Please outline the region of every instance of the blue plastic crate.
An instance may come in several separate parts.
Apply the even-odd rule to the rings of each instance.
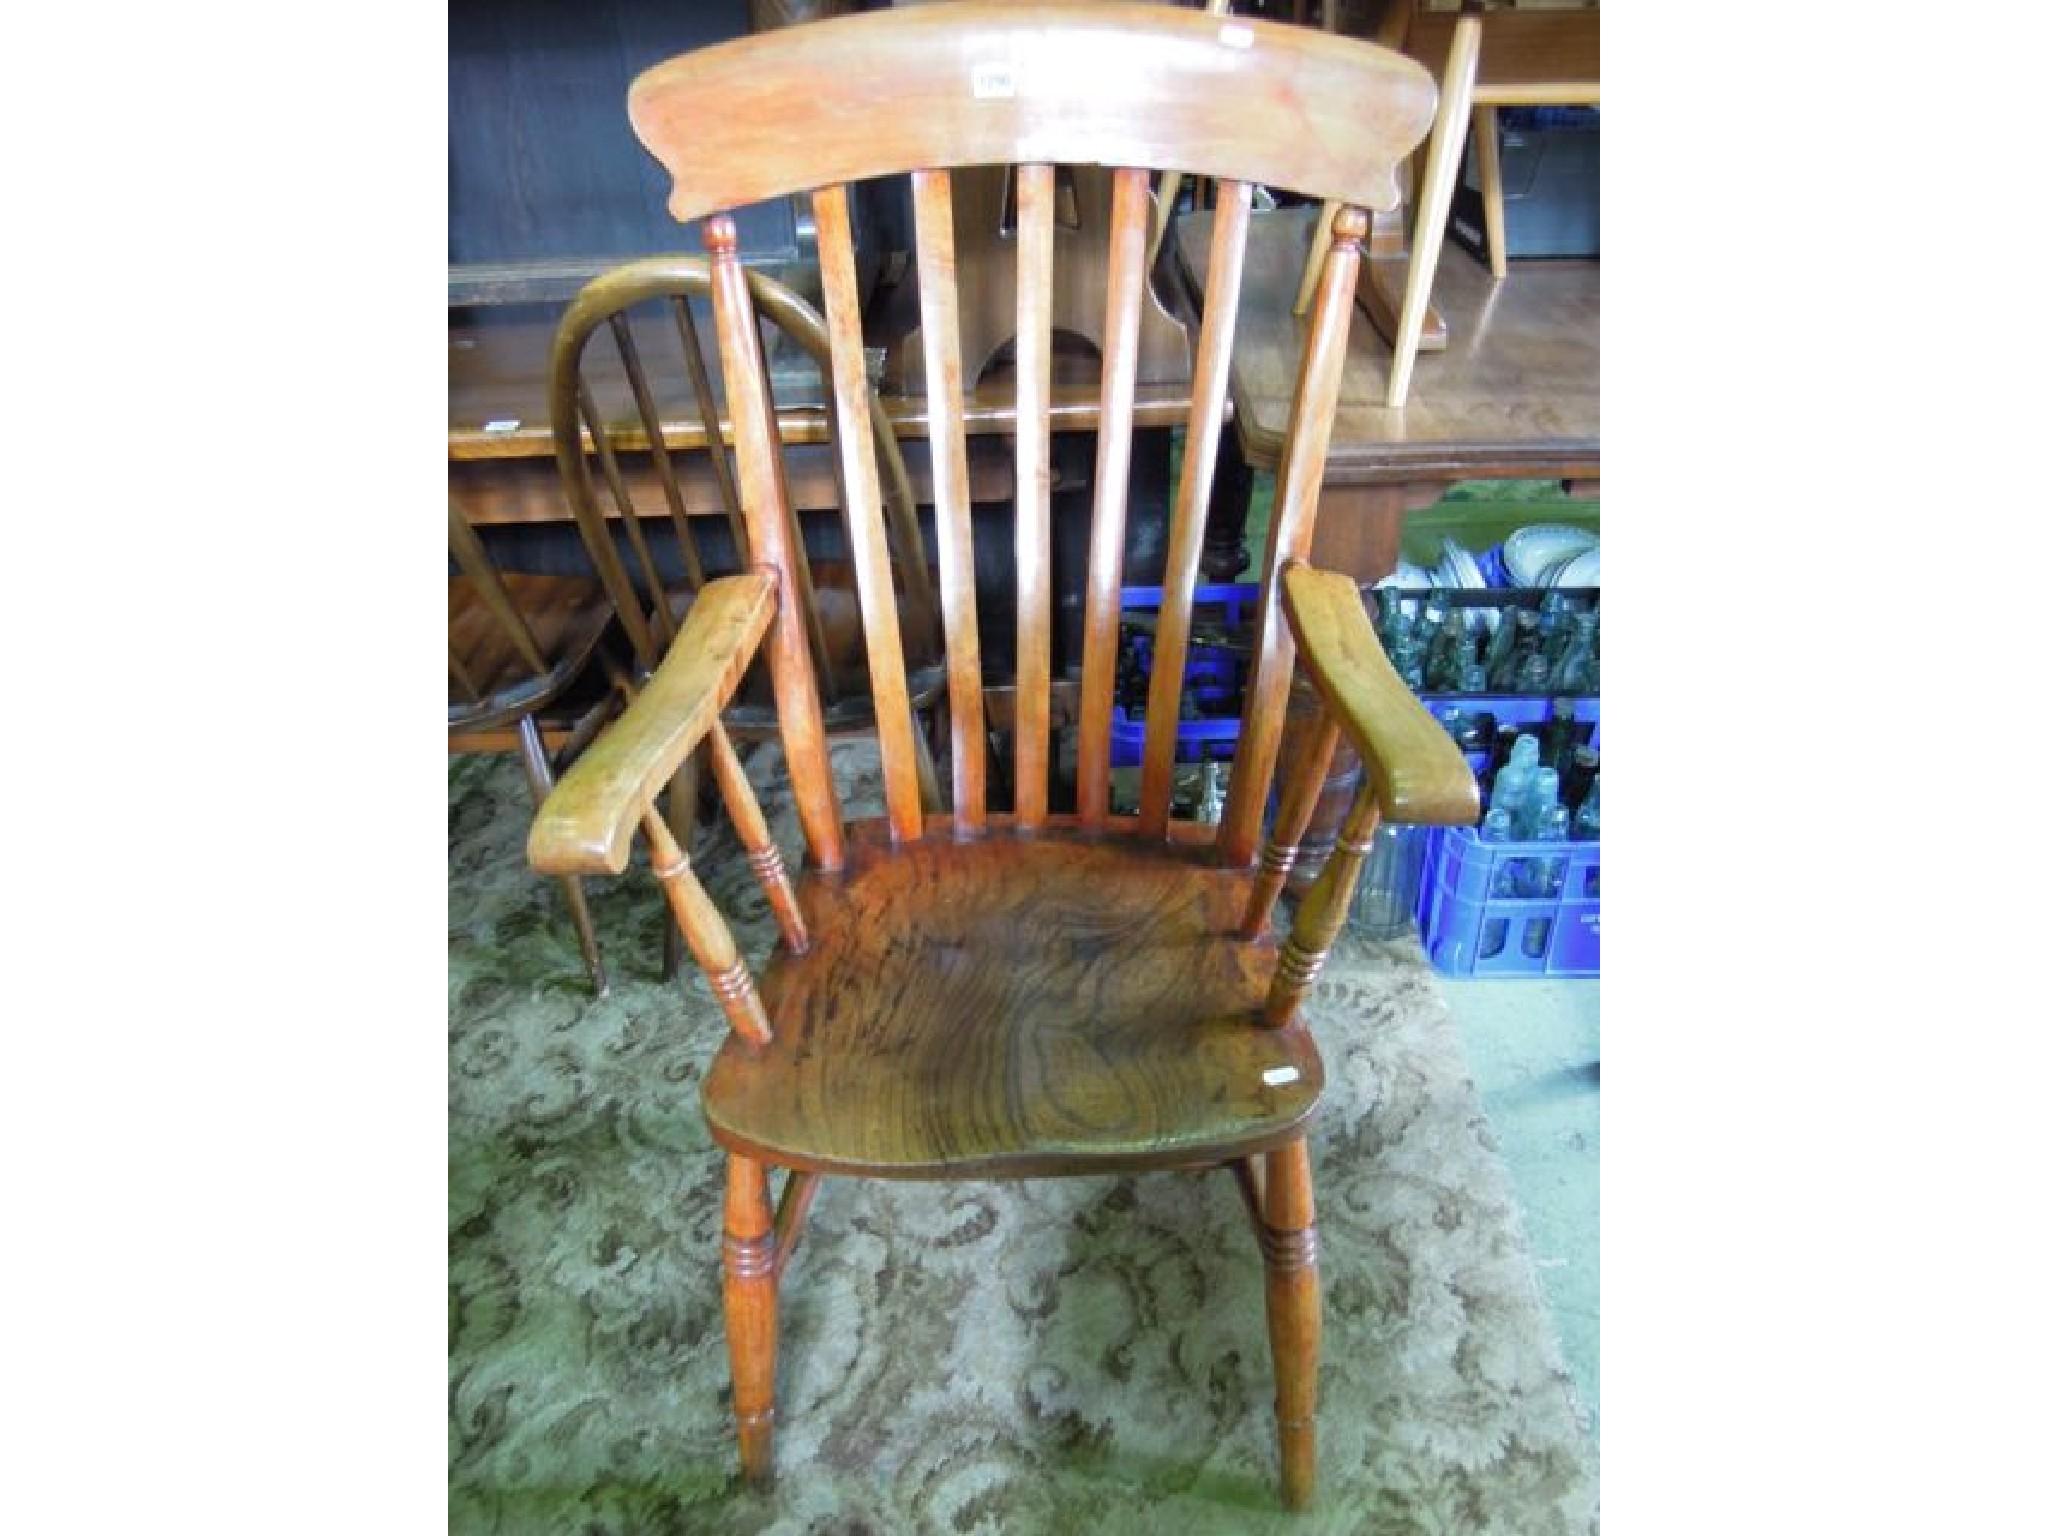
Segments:
[[[1598,842],[1483,841],[1471,827],[1436,828],[1427,854],[1417,917],[1423,946],[1439,972],[1460,976],[1589,976],[1599,974],[1600,859]]]
[[[1236,699],[1242,684],[1242,659],[1196,645],[1189,648],[1184,671],[1184,685],[1205,708]],[[1241,724],[1237,716],[1181,719],[1176,730],[1176,762],[1232,759]],[[1257,583],[1197,585],[1192,598],[1196,607],[1222,607],[1225,623],[1232,629],[1248,628],[1255,614],[1260,589]],[[1120,704],[1112,712],[1110,739],[1112,767],[1132,767],[1142,764],[1146,721],[1131,718]],[[1124,587],[1120,604],[1124,610],[1157,610],[1163,603],[1163,587]],[[1152,638],[1138,633],[1130,638],[1139,671],[1149,679],[1152,662]]]
[[[1597,842],[1481,841],[1474,827],[1435,829],[1428,849],[1416,917],[1424,947],[1439,972],[1460,976],[1591,976],[1599,974],[1599,846]],[[1430,694],[1422,701],[1438,719],[1453,705],[1470,715],[1487,711],[1501,724],[1540,725],[1553,717],[1555,700],[1546,697]],[[1598,698],[1571,698],[1577,720],[1593,724],[1591,746],[1600,747]],[[1528,894],[1539,884],[1528,876],[1557,862],[1557,890]],[[1486,764],[1484,754],[1467,754],[1476,772]]]

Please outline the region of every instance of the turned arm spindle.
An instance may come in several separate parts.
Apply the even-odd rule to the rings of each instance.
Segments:
[[[1339,733],[1337,718],[1319,701],[1305,751],[1288,780],[1252,885],[1239,937],[1254,942],[1266,934],[1273,907],[1297,858],[1300,844],[1328,775]]]
[[[773,1035],[751,976],[726,923],[696,877],[665,821],[650,803],[643,812],[642,827],[650,846],[653,872],[661,884],[674,917],[733,1029],[754,1046],[766,1045]]]
[[[803,954],[810,948],[808,931],[782,856],[771,836],[744,769],[722,722],[714,720],[708,732],[713,773],[751,867],[770,903],[787,946],[793,954]]]
[[[1264,1022],[1273,1028],[1291,1024],[1348,915],[1362,864],[1380,820],[1379,805],[1370,786],[1362,781],[1337,837],[1336,848],[1304,898],[1293,928],[1280,954],[1264,1009]]]

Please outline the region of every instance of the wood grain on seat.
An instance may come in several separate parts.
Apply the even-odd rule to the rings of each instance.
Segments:
[[[714,1136],[728,1148],[796,1168],[887,1176],[1053,1174],[1214,1162],[1262,1150],[1299,1133],[1323,1086],[1322,1066],[1306,1029],[1265,1030],[1255,1022],[1274,969],[1273,945],[1235,940],[1250,876],[1209,866],[1199,851],[1124,837],[1093,839],[1054,830],[966,843],[929,840],[891,850],[854,838],[843,874],[806,876],[798,888],[813,940],[805,956],[775,955],[760,987],[776,1035],[764,1049],[728,1039],[705,1082],[704,1105]]]

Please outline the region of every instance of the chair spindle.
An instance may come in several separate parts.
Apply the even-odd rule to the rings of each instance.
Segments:
[[[1017,272],[1015,543],[1017,615],[1016,702],[1014,735],[1015,825],[1019,831],[1034,831],[1045,824],[1049,789],[1051,646],[1050,464],[1050,406],[1055,173],[1051,164],[1028,164],[1017,167]]]
[[[1240,868],[1252,862],[1276,759],[1294,657],[1293,642],[1279,598],[1278,573],[1286,562],[1309,557],[1332,421],[1339,390],[1367,220],[1364,210],[1348,205],[1338,213],[1298,371],[1289,428],[1279,466],[1265,558],[1254,651],[1245,694],[1243,723],[1216,847],[1220,862]]]
[[[1170,818],[1174,761],[1193,602],[1228,391],[1229,362],[1234,338],[1252,190],[1248,183],[1227,181],[1218,184],[1210,250],[1204,316],[1197,346],[1195,375],[1163,582],[1162,606],[1147,697],[1144,751],[1140,779],[1139,830],[1144,837],[1165,838]]]
[[[648,449],[670,513],[690,589],[701,590],[706,576],[689,522],[687,507],[661,431],[659,411],[647,382],[625,313],[612,314],[608,323],[648,443]]]
[[[789,509],[776,424],[768,407],[765,371],[751,296],[737,253],[737,234],[730,216],[721,215],[707,222],[706,239],[712,254],[712,289],[726,397],[733,422],[742,505],[748,517],[750,550],[756,563],[774,569],[777,587],[777,615],[765,644],[792,787],[812,860],[825,871],[844,866],[843,832],[836,791],[832,781],[822,711],[794,583],[793,519]]]
[[[1319,702],[1303,755],[1288,778],[1247,902],[1239,937],[1256,942],[1266,933],[1274,905],[1298,856],[1301,840],[1327,778],[1340,732],[1336,716]]]
[[[666,590],[620,470],[608,434],[587,381],[579,376],[577,385],[580,411],[594,444],[602,472],[630,546],[641,568],[646,587],[652,598],[652,624],[663,653],[678,633],[668,603]],[[651,666],[658,656],[651,660],[643,657],[643,664]]]
[[[1335,849],[1303,899],[1293,927],[1279,957],[1263,1011],[1263,1020],[1270,1027],[1282,1027],[1292,1022],[1349,913],[1360,869],[1380,820],[1379,804],[1373,789],[1363,778],[1338,835]]]
[[[746,527],[696,324],[688,298],[677,294],[671,300],[694,401],[723,506],[726,510],[739,565],[743,568],[750,564]]]
[[[642,812],[641,827],[649,842],[653,873],[661,884],[673,916],[734,1031],[756,1046],[766,1046],[773,1034],[750,973],[723,918],[690,867],[690,863],[660,812],[650,804]]]
[[[742,764],[722,722],[714,717],[707,733],[713,773],[749,863],[774,912],[787,947],[794,954],[803,954],[809,949],[809,932],[780,851],[773,841]]]
[[[980,835],[986,824],[984,708],[975,598],[971,511],[967,470],[959,336],[958,295],[950,176],[945,171],[912,172],[916,253],[926,382],[930,405],[930,435],[942,606],[945,626],[951,730],[952,825],[956,836]]]
[[[1087,568],[1077,770],[1077,808],[1082,829],[1098,833],[1106,827],[1109,799],[1110,755],[1109,728],[1113,712],[1132,435],[1132,419],[1146,263],[1146,224],[1150,211],[1148,171],[1122,167],[1114,173],[1095,492]]]
[[[838,185],[812,194],[831,353],[829,388],[838,408],[836,447],[861,608],[891,836],[898,841],[914,841],[922,835],[923,820],[904,655],[878,480],[875,438],[861,336],[859,303],[846,190]]]

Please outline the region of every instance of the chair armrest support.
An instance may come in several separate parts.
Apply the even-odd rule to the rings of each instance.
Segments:
[[[1340,573],[1320,572],[1297,560],[1283,567],[1280,582],[1283,604],[1304,665],[1331,715],[1362,757],[1381,818],[1388,822],[1467,826],[1480,818],[1477,782],[1457,745],[1407,688],[1389,663],[1365,612],[1356,581]]]
[[[770,573],[751,571],[706,583],[691,604],[684,625],[655,672],[624,713],[569,769],[542,805],[526,843],[529,861],[536,870],[551,875],[618,874],[626,867],[633,835],[650,803],[708,732],[737,686],[775,615],[775,586]]]

